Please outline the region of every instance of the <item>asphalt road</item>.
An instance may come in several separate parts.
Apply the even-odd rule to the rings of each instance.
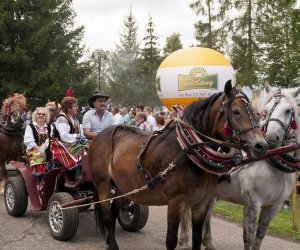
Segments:
[[[30,205],[26,213],[23,217],[16,218],[9,216],[6,211],[3,197],[0,197],[0,250],[27,250],[79,249],[87,249],[91,250],[98,249],[106,249],[105,240],[100,238],[95,229],[95,224],[93,216],[93,212],[86,212],[80,214],[79,228],[77,234],[69,242],[61,242],[54,239],[50,234],[46,220],[46,212],[33,211]],[[166,221],[166,207],[150,207],[150,212],[149,219],[146,225],[140,232],[134,233],[126,232],[117,224],[116,233],[118,242],[120,249],[131,250],[144,250],[165,249]],[[242,226],[216,217],[212,217],[212,227],[215,245],[217,249],[232,250],[238,250],[243,249],[242,234]],[[262,249],[279,250],[285,249],[292,250],[300,250],[300,243],[295,242],[271,236],[267,236],[263,243]]]

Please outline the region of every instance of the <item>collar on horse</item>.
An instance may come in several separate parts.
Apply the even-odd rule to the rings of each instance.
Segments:
[[[217,140],[204,135],[201,133],[196,131],[188,124],[180,120],[176,120],[176,129],[177,139],[182,149],[187,151],[187,155],[197,166],[206,171],[214,174],[218,174],[225,173],[232,169],[236,165],[240,163],[242,159],[242,154],[240,150],[236,149],[236,147],[240,147],[240,145]],[[225,153],[213,150],[211,147],[212,146],[219,148],[225,147],[229,152]],[[197,133],[205,137],[211,142],[203,142],[197,134]]]
[[[15,125],[13,124],[8,123],[4,121],[2,116],[0,116],[0,131],[8,135],[15,135],[17,133],[23,133],[26,126],[27,125],[23,122]]]
[[[283,172],[288,173],[293,173],[297,171],[298,169],[300,172],[300,160],[287,154],[283,154],[285,155],[279,155],[275,157],[272,157],[268,159],[272,164],[273,167]]]

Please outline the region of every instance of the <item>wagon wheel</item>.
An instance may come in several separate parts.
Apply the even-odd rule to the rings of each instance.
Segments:
[[[4,198],[6,209],[9,215],[17,217],[20,216],[24,215],[27,209],[28,203],[28,197],[27,192],[23,178],[19,175],[16,176],[8,178],[6,183],[5,186],[4,194]]]
[[[78,208],[70,208],[62,211],[60,205],[64,203],[69,202],[74,200],[72,196],[68,193],[62,192],[52,195],[48,203],[47,212],[47,218],[50,231],[53,237],[58,240],[65,241],[71,239],[76,233],[78,228],[79,220]]]
[[[145,205],[141,205],[137,204],[132,201],[128,200],[126,200],[119,211],[118,217],[118,221],[122,228],[127,231],[136,232],[142,229],[145,225],[148,219],[149,213],[149,207]]]

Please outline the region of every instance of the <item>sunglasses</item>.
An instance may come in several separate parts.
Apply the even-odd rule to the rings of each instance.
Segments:
[[[37,115],[46,116],[46,114],[44,113],[37,113]]]

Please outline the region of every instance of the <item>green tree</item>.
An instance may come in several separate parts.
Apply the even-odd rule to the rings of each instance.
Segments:
[[[166,43],[164,47],[163,48],[163,55],[164,59],[166,57],[177,50],[181,49],[183,48],[182,43],[180,39],[180,34],[178,33],[173,33],[173,34],[166,38]]]
[[[215,6],[219,6],[218,5],[216,0],[196,0],[189,4],[189,7],[193,9],[196,13],[196,15],[200,17],[200,20],[194,25],[195,29],[195,38],[199,43],[197,46],[210,48],[215,49],[221,52],[222,48],[226,40],[226,35],[224,35],[222,27],[218,27],[218,23],[216,23],[222,19],[222,14],[220,10]]]
[[[159,104],[158,96],[156,92],[155,81],[156,73],[159,66],[162,60],[160,56],[160,52],[158,40],[159,38],[154,35],[154,29],[155,25],[152,20],[152,16],[149,16],[149,20],[146,27],[146,35],[143,39],[144,43],[144,47],[142,50],[142,55],[141,62],[139,66],[141,70],[141,76],[142,76],[140,81],[143,83],[143,87],[139,91],[139,96],[141,96],[144,104],[148,105],[152,105]]]
[[[65,94],[67,87],[80,82],[83,77],[89,72],[89,67],[84,63],[78,65],[78,61],[82,56],[84,48],[79,45],[83,35],[83,27],[74,28],[74,20],[75,14],[73,9],[71,0],[39,0],[33,1],[21,0],[11,1],[1,0],[0,5],[0,70],[1,98],[6,97],[9,91],[25,92],[29,102],[33,105],[43,105],[49,99],[61,99]]]
[[[137,39],[137,32],[138,28],[135,17],[132,12],[132,8],[130,8],[129,13],[125,16],[123,24],[122,31],[120,34],[120,41],[111,57],[109,64],[108,81],[108,91],[114,103],[119,103],[126,104],[131,103],[139,98],[135,93],[136,89],[141,87],[139,82],[140,78],[138,76],[138,65],[140,53],[138,40]]]
[[[284,0],[275,2],[265,15],[260,30],[261,28],[260,45],[264,47],[261,49],[260,64],[262,74],[267,81],[275,85],[285,87],[291,87],[295,78],[299,77],[299,69],[300,63],[299,59],[300,47],[299,37],[300,25],[299,10],[295,10],[295,1]]]

